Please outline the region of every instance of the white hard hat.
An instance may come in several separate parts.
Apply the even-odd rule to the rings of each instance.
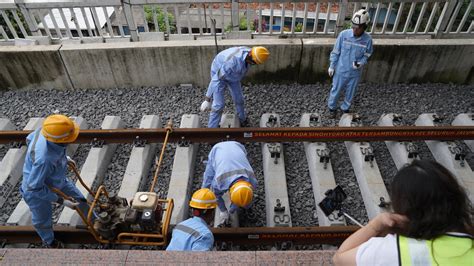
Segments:
[[[358,25],[368,24],[370,22],[370,18],[369,13],[364,9],[360,9],[362,10],[358,10],[353,16],[352,21],[353,24]]]

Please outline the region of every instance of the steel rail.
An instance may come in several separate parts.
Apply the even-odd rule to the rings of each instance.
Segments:
[[[259,245],[264,244],[271,244],[290,241],[299,244],[340,244],[360,227],[356,226],[332,226],[328,227],[255,227],[233,228],[211,228],[216,242],[231,242],[237,244]],[[0,240],[6,244],[31,243],[41,243],[41,240],[37,234],[33,226],[0,226]],[[69,226],[59,226],[54,226],[55,237],[66,244],[93,244],[98,243],[90,232],[85,229],[80,229]],[[172,230],[169,230],[168,239],[171,239],[171,234]]]
[[[169,137],[169,142],[216,142],[226,140],[233,140],[241,142],[295,142],[310,141],[317,142],[340,141],[385,141],[389,140],[396,141],[435,140],[465,140],[474,139],[474,126],[399,126],[395,127],[315,127],[299,128],[295,127],[285,128],[228,128],[224,129],[216,128],[174,128]],[[118,143],[132,143],[137,140],[149,143],[162,143],[166,135],[167,129],[124,129],[102,130],[81,130],[77,139],[74,143],[95,143],[99,144]],[[0,144],[19,143],[24,144],[26,137],[31,131],[0,131]]]

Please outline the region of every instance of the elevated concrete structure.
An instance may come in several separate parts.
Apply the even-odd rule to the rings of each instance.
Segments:
[[[385,143],[398,170],[405,165],[411,162],[416,159],[421,159],[418,153],[417,147],[413,143],[409,142],[385,141]],[[396,114],[390,113],[391,114],[386,114],[381,117],[378,123],[379,126],[395,126],[399,124],[398,120],[402,118]]]
[[[96,43],[75,45],[27,46],[18,47],[0,46],[0,89],[36,87],[43,88],[105,88],[177,85],[183,83],[191,83],[203,87],[208,86],[210,67],[215,54],[214,40],[200,40],[192,41],[140,42],[114,43]],[[374,52],[362,76],[362,81],[377,83],[419,82],[474,83],[474,75],[470,74],[473,66],[471,57],[466,55],[474,54],[474,39],[374,39]],[[329,56],[335,42],[335,38],[293,39],[271,39],[229,40],[219,40],[219,50],[234,46],[246,46],[263,45],[270,49],[271,57],[266,64],[252,67],[244,82],[260,83],[275,82],[291,83],[295,82],[304,83],[324,82],[328,80],[327,71]],[[101,79],[89,78],[100,74]]]
[[[369,219],[373,219],[377,215],[385,210],[385,208],[380,207],[382,202],[382,197],[385,202],[391,202],[379,170],[375,157],[373,157],[372,148],[370,144],[365,142],[358,142],[346,141],[345,143],[352,165],[354,172],[356,176]],[[341,118],[339,125],[341,127],[346,127],[357,126],[361,124],[360,120],[357,121],[356,114],[344,114]]]
[[[438,162],[450,171],[466,189],[472,202],[474,202],[474,174],[469,165],[460,155],[462,151],[458,145],[454,142],[446,141],[426,140],[425,142],[436,160]],[[415,122],[415,126],[436,126],[438,117],[435,113],[426,113],[419,116]]]
[[[92,147],[81,169],[80,174],[85,184],[92,189],[94,184],[101,184],[105,175],[108,166],[116,149],[118,144],[112,144],[102,145],[98,144]],[[78,214],[73,210],[65,207],[59,217],[58,224],[68,224],[74,226],[82,223],[82,221]],[[116,129],[123,128],[123,123],[119,116],[106,116],[102,122],[101,129]],[[83,195],[90,200],[92,200],[92,196],[87,191],[77,180],[76,185]]]
[[[336,187],[336,185],[332,165],[330,159],[330,151],[327,147],[326,143],[320,142],[304,142],[304,146],[311,179],[318,218],[318,222],[319,226],[346,225],[345,221],[343,217],[337,217],[336,213],[331,214],[334,215],[330,221],[318,205],[326,196],[325,192]],[[316,113],[304,113],[300,122],[300,127],[310,127],[321,126],[321,116]]]
[[[179,143],[176,149],[168,191],[167,198],[172,198],[174,201],[174,207],[170,222],[172,224],[176,224],[188,218],[189,203],[192,192],[191,187],[193,178],[199,178],[194,176],[196,156],[199,147],[199,143]],[[180,128],[197,128],[201,127],[199,119],[199,115],[191,114],[186,114],[181,117]]]
[[[150,144],[142,144],[138,140],[132,149],[118,195],[128,200],[133,199],[137,191],[138,192],[143,181],[148,175],[150,169],[154,158],[157,144],[156,143]],[[161,121],[159,116],[155,115],[144,115],[140,123],[139,128],[150,129],[161,127]]]
[[[262,143],[263,168],[265,185],[266,220],[266,227],[287,226],[292,226],[292,222],[288,195],[285,168],[283,147],[282,143]],[[280,127],[280,118],[278,114],[272,114],[266,113],[262,115],[260,122],[260,127]]]
[[[67,89],[72,88],[67,71],[63,63],[59,53],[60,45],[35,45],[33,46],[0,46],[0,90],[11,88],[56,88]]]
[[[16,148],[10,148],[5,155],[0,163],[0,207],[2,207],[15,187],[21,179],[23,172],[23,167],[28,146],[24,145]],[[23,130],[34,130],[42,126],[44,118],[30,118],[27,124]],[[8,119],[8,122],[3,121],[3,130],[14,130],[13,126]]]
[[[240,122],[238,118],[235,114],[223,114],[221,118],[220,125],[221,128],[233,128],[240,127]],[[238,214],[239,213],[235,212],[232,215],[231,213],[229,218],[231,227],[239,227],[239,221]],[[224,202],[228,209],[229,209],[231,203],[229,194],[228,192],[223,195]],[[214,226],[217,227],[219,224],[219,217],[220,211],[218,207],[216,210],[214,222]]]
[[[25,201],[22,199],[16,207],[14,211],[7,221],[7,224],[24,225],[31,225],[31,213]],[[26,146],[22,146],[18,151],[14,151],[15,156],[21,156],[21,159],[18,158],[17,160],[21,160],[21,163],[17,161],[16,167],[19,172],[18,181],[22,174],[22,170],[26,154],[27,148]],[[44,120],[44,118],[31,118],[28,123],[24,130],[32,130],[41,127]],[[81,117],[72,117],[82,130],[88,128],[87,121]],[[79,145],[77,144],[68,145],[66,152],[68,156],[73,157]],[[24,149],[23,151],[20,149]]]
[[[456,117],[452,123],[452,125],[461,126],[474,126],[474,114],[472,113],[462,113],[464,114],[460,114],[457,116]],[[472,152],[474,152],[474,140],[464,140],[464,141],[471,151]]]

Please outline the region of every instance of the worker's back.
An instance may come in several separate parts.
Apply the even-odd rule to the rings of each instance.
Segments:
[[[211,231],[206,223],[202,218],[198,217],[194,217],[186,220],[178,224],[174,229],[172,234],[172,238],[166,250],[169,251],[207,251],[213,248],[214,242],[214,238]]]
[[[67,166],[66,153],[66,147],[61,145],[49,142],[44,138],[38,129],[28,135],[27,139],[28,147],[23,170],[23,176],[22,187],[23,191],[30,191],[41,194],[45,196],[50,193],[43,191],[45,195],[41,192],[45,189],[44,185],[61,188],[65,185],[65,174]]]
[[[214,173],[212,183],[212,187],[214,190],[227,190],[234,176],[236,177],[243,176],[252,179],[252,185],[256,186],[255,176],[252,168],[247,158],[247,153],[243,145],[234,141],[227,141],[216,144],[211,150],[208,160],[209,168],[213,169]]]
[[[239,82],[244,77],[248,70],[247,62],[245,62],[245,58],[251,49],[248,47],[243,46],[241,47],[235,47],[229,48],[219,53],[214,59],[212,63],[211,70],[211,78],[221,79],[222,78],[230,82]]]

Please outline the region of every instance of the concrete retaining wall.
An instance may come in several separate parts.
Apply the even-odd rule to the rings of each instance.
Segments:
[[[59,51],[60,45],[39,45],[37,46],[0,46],[0,89],[37,87],[44,88],[62,88],[66,89],[72,87],[69,81],[66,69],[60,57]]]
[[[31,87],[48,88],[106,88],[152,86],[164,86],[191,83],[205,88],[209,81],[210,66],[216,51],[213,40],[190,41],[143,42],[137,43],[105,43],[74,45],[28,46],[16,47],[0,46],[0,89],[14,89]],[[377,39],[374,43],[374,52],[363,74],[363,81],[378,83],[442,82],[447,83],[474,84],[474,40],[467,39],[447,40],[423,40]],[[323,82],[328,80],[327,72],[329,58],[335,39],[319,39],[265,39],[243,40],[219,40],[220,50],[233,46],[248,45],[264,45],[270,50],[271,56],[265,65],[252,67],[244,82],[261,83],[306,83]]]

